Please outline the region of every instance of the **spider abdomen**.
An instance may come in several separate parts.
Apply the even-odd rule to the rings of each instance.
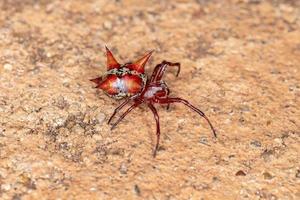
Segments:
[[[118,69],[112,69],[107,72],[105,77],[102,82],[98,85],[98,88],[101,88],[106,93],[110,96],[116,99],[121,99],[125,97],[131,96],[140,92],[146,83],[146,77],[143,73],[139,73],[134,70],[127,69],[125,66]]]
[[[106,46],[107,60],[107,67],[108,71],[102,76],[90,80],[97,84],[96,88],[100,88],[109,96],[115,99],[120,99],[132,96],[141,92],[145,88],[147,80],[147,76],[145,75],[144,68],[146,63],[150,57],[152,53],[152,51],[145,55],[143,57],[132,63],[127,63],[122,65],[118,63],[112,54],[110,50]]]

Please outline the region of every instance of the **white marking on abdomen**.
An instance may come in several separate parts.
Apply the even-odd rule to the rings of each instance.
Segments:
[[[119,78],[117,78],[117,80],[113,83],[113,87],[118,89],[120,91],[118,92],[122,92],[126,93],[127,92],[127,88],[125,84],[125,81]]]

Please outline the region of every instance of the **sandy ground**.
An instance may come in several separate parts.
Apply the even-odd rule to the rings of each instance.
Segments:
[[[0,0],[0,199],[222,199],[300,199],[300,2],[291,0],[234,0],[230,1],[180,0],[174,1],[102,0],[53,0]],[[149,75],[155,65],[164,59],[182,64],[182,72],[177,79],[172,72],[166,74],[165,79],[172,91],[172,95],[185,98],[205,112],[217,129],[218,138],[214,139],[206,122],[182,105],[172,105],[169,111],[157,105],[161,120],[162,139],[160,150],[155,160],[151,154],[155,140],[155,123],[151,112],[145,106],[135,110],[112,132],[106,122],[119,103],[93,88],[94,84],[88,80],[106,72],[104,44],[109,46],[121,63],[132,61],[153,48],[155,53],[146,67]]]

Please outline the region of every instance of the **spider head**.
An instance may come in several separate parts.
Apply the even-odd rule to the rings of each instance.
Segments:
[[[109,96],[115,99],[121,99],[127,97],[132,96],[139,93],[143,90],[145,86],[147,81],[147,77],[144,72],[144,68],[151,55],[153,51],[150,52],[143,56],[143,57],[132,63],[127,63],[122,65],[117,62],[110,50],[106,46],[107,64],[107,72],[101,77],[96,78],[90,80],[97,84],[96,88],[100,88]]]

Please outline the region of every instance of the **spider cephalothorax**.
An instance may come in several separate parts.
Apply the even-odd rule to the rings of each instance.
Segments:
[[[149,80],[144,72],[144,67],[153,52],[148,53],[136,62],[121,65],[117,62],[108,48],[106,48],[107,54],[107,60],[108,70],[103,76],[90,80],[97,84],[97,88],[100,88],[106,92],[110,96],[116,99],[121,99],[126,97],[126,100],[117,107],[108,122],[109,124],[117,112],[118,112],[126,105],[131,102],[133,103],[119,118],[116,122],[112,124],[112,129],[130,112],[135,108],[144,103],[149,107],[153,114],[156,122],[156,133],[157,139],[153,154],[154,157],[159,146],[160,134],[159,116],[155,107],[154,104],[163,104],[168,106],[172,103],[182,103],[197,113],[207,121],[215,137],[217,136],[214,128],[209,120],[203,112],[188,102],[187,100],[180,98],[169,97],[170,92],[168,87],[162,79],[166,69],[169,66],[173,66],[178,68],[176,76],[178,76],[180,69],[180,63],[172,63],[167,61],[163,61],[155,67]]]

